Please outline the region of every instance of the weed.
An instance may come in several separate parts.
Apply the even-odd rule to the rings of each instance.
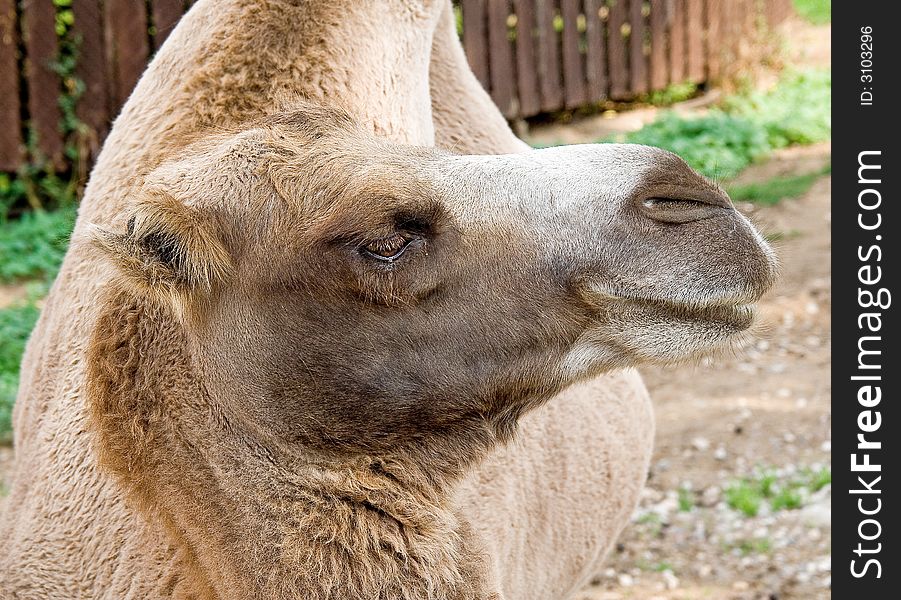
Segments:
[[[795,144],[806,144],[828,140],[831,134],[831,69],[811,69],[810,70],[785,72],[775,87],[768,91],[757,91],[728,97],[722,107],[731,115],[748,118],[766,132],[767,140],[773,149]]]
[[[799,509],[803,504],[803,497],[799,488],[794,486],[790,486],[781,490],[773,496],[770,503],[773,512],[785,509]]]
[[[821,25],[831,22],[831,4],[830,0],[793,0],[793,4],[796,11],[804,18],[814,24]]]
[[[662,90],[652,91],[647,97],[646,101],[652,105],[661,106],[667,106],[690,99],[696,95],[698,91],[698,85],[692,82],[685,82],[671,84]]]
[[[827,485],[831,485],[831,469],[828,467],[823,467],[816,471],[810,471],[807,475],[809,489],[813,492],[818,491]]]
[[[768,538],[754,538],[743,540],[733,547],[738,549],[742,556],[747,556],[751,554],[766,554],[770,552],[772,548],[772,541]]]
[[[58,211],[48,212],[41,211],[25,213],[17,220],[0,224],[0,282],[9,282],[26,279],[41,279],[49,282],[55,277],[65,253],[75,218],[75,207],[70,205]]]
[[[11,413],[18,385],[19,368],[21,357],[31,331],[39,315],[39,310],[32,301],[5,308],[0,310],[0,340],[4,340],[0,347],[0,440],[7,441],[11,431]]]
[[[686,487],[681,487],[678,491],[678,507],[681,512],[689,512],[695,507],[695,499],[692,490]]]
[[[725,489],[725,498],[728,506],[743,513],[749,517],[753,517],[757,515],[760,509],[762,499],[758,488],[746,480],[734,483]]]

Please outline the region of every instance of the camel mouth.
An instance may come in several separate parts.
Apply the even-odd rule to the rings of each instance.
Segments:
[[[727,329],[737,332],[746,330],[751,327],[755,319],[757,306],[755,302],[722,302],[705,304],[679,303],[666,300],[653,300],[629,298],[622,298],[625,302],[637,304],[642,308],[650,312],[659,314],[667,321],[674,321]]]
[[[684,307],[680,310],[676,311],[676,315],[680,320],[701,321],[711,324],[720,324],[738,331],[743,331],[751,327],[756,315],[756,303],[744,303],[735,305],[720,305],[698,308]]]
[[[726,297],[702,301],[683,301],[665,298],[644,297],[607,291],[601,292],[595,289],[592,293],[592,302],[596,305],[606,304],[614,313],[631,308],[639,310],[657,321],[687,323],[739,332],[749,329],[756,319],[758,298],[744,297]]]

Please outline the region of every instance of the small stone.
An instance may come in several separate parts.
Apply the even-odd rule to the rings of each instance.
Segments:
[[[629,587],[634,585],[634,580],[632,576],[626,573],[623,573],[618,576],[618,582],[620,586],[625,587]]]
[[[831,440],[826,440],[821,444],[820,449],[821,451],[827,453],[831,452]]]
[[[676,589],[679,585],[679,579],[675,576],[671,570],[667,569],[662,572],[662,576],[667,590],[671,590]]]
[[[831,523],[831,503],[829,498],[813,503],[801,509],[799,516],[801,521],[811,527],[829,527]]]
[[[796,436],[792,433],[790,432],[786,432],[783,436],[783,440],[787,443],[791,444],[792,443],[796,440]]]
[[[709,486],[703,490],[701,497],[702,503],[706,506],[712,506],[716,504],[719,500],[721,492],[720,488],[717,486]]]
[[[748,582],[740,580],[736,581],[732,584],[732,588],[737,591],[743,591],[748,590],[750,586]]]
[[[782,387],[777,390],[777,396],[783,398],[788,398],[791,394],[789,389],[788,388]]]
[[[724,446],[718,446],[714,452],[714,458],[717,460],[722,461],[726,460],[727,456],[727,452]]]
[[[691,444],[694,449],[698,451],[703,452],[707,451],[710,447],[710,442],[707,438],[701,437],[696,437],[692,439]]]
[[[796,399],[795,403],[797,408],[801,409],[806,408],[808,404],[808,400],[805,398],[801,397]]]

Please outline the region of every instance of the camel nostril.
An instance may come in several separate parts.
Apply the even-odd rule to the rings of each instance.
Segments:
[[[699,199],[685,198],[651,197],[640,200],[639,205],[641,212],[650,218],[657,221],[676,224],[692,222],[720,215],[726,210],[731,210],[730,206]]]

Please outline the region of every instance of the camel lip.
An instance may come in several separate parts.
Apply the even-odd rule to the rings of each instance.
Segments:
[[[662,313],[673,319],[681,321],[701,321],[725,325],[738,330],[748,329],[754,321],[757,310],[757,298],[726,297],[711,299],[704,302],[682,302],[670,299],[645,297],[594,289],[591,293],[591,304],[612,302],[617,305],[630,304],[649,311]]]

